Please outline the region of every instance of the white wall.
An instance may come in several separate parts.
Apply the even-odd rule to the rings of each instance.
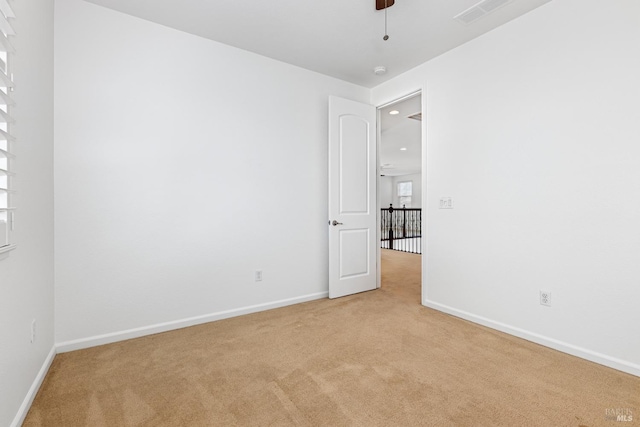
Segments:
[[[17,208],[14,240],[19,246],[8,255],[0,255],[0,425],[7,426],[20,422],[21,416],[28,407],[29,391],[34,391],[39,372],[51,360],[54,340],[53,249],[53,1],[49,0],[11,1],[16,17],[12,24],[17,34],[12,40],[17,52],[13,57],[13,68],[16,88],[12,95],[17,105],[11,110],[16,120],[13,130],[17,140],[14,146],[17,157],[13,166],[17,174],[15,183],[17,191],[13,201]],[[31,321],[36,318],[36,341],[30,344]]]
[[[327,114],[329,94],[368,102],[370,90],[77,0],[56,1],[55,59],[56,319],[56,340],[70,348],[69,342],[88,340],[102,334],[114,334],[155,325],[218,313],[285,300],[291,302],[323,296],[327,293]],[[264,281],[254,283],[255,269],[263,269]]]
[[[376,106],[425,85],[425,101],[427,153],[424,171],[427,175],[428,243],[425,259],[425,304],[640,375],[640,261],[640,133],[638,126],[640,122],[640,56],[638,52],[640,3],[632,0],[611,0],[605,6],[594,0],[553,1],[516,20],[380,86],[372,92]],[[540,289],[551,291],[553,307],[543,307],[538,303]],[[440,196],[453,196],[454,210],[437,210]]]
[[[380,208],[388,208],[390,204],[394,204],[394,197],[395,191],[393,187],[394,185],[394,176],[380,176],[378,183],[378,204]]]

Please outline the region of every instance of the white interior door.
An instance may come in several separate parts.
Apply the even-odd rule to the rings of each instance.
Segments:
[[[329,97],[329,295],[330,299],[338,297],[375,289],[377,281],[377,234],[376,193],[377,175],[376,110],[373,106],[335,97]]]

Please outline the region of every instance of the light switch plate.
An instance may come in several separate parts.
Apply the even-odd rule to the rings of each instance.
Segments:
[[[439,203],[439,209],[453,209],[453,201],[451,197],[441,197]]]

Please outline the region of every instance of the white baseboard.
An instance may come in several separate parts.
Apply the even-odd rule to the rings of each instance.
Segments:
[[[556,350],[584,359],[636,376],[640,377],[640,365],[606,355],[538,334],[502,323],[480,316],[460,310],[429,300],[424,300],[423,305],[430,308],[485,326]]]
[[[210,322],[238,316],[282,307],[324,298],[328,298],[328,292],[321,292],[293,298],[229,310],[173,321],[101,335],[58,343],[56,345],[57,352],[62,353],[111,343],[164,332]]]
[[[51,365],[56,354],[56,347],[53,346],[39,371],[21,405],[10,427],[18,427],[22,425],[37,393]]]

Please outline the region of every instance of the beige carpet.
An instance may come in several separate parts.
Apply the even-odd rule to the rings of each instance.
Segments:
[[[597,426],[638,425],[640,416],[640,378],[623,373],[542,347],[420,306],[420,256],[389,251],[383,251],[383,289],[334,300],[321,300],[109,345],[57,355],[26,419],[25,426],[437,426]],[[632,410],[633,422],[619,422],[610,419],[609,409]]]

